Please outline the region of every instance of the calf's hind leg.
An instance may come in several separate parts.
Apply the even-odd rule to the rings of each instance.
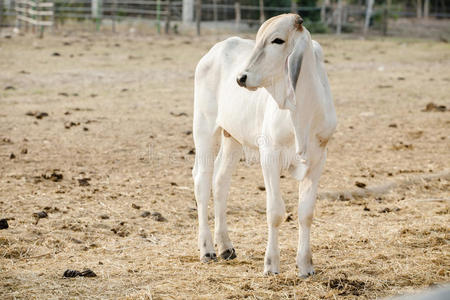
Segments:
[[[206,122],[209,120],[204,120],[200,117],[194,119],[194,138],[196,149],[195,164],[192,172],[194,180],[194,191],[197,204],[199,228],[198,229],[198,245],[200,252],[200,260],[203,262],[208,262],[217,259],[214,248],[211,232],[208,225],[208,204],[211,193],[211,185],[213,173],[214,161],[214,150],[218,135],[218,131],[211,122]]]
[[[215,213],[215,242],[218,247],[220,256],[226,260],[230,260],[236,258],[236,254],[228,234],[228,231],[226,219],[226,203],[230,185],[232,173],[234,170],[242,154],[242,148],[240,144],[225,131],[222,140],[222,144],[214,166],[213,189]]]

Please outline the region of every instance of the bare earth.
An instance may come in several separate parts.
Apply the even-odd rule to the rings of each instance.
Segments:
[[[263,299],[370,299],[419,290],[450,281],[449,211],[450,197],[450,47],[447,43],[422,40],[336,38],[327,36],[314,37],[322,44],[339,119],[337,131],[329,145],[329,155],[320,186],[312,237],[313,257],[318,274],[307,279],[296,278],[295,259],[297,244],[297,184],[287,174],[283,182],[283,193],[290,218],[281,227],[281,273],[277,276],[262,276],[266,236],[265,195],[260,166],[241,163],[233,178],[228,209],[230,233],[239,258],[229,262],[199,264],[196,243],[197,218],[191,174],[193,141],[191,134],[194,68],[199,59],[216,42],[226,37],[132,37],[74,33],[64,36],[48,36],[41,40],[28,35],[0,39],[0,218],[8,218],[10,228],[0,231],[0,299],[31,298],[198,299],[252,298]],[[92,269],[98,277],[62,278],[66,269],[85,270]],[[446,106],[446,111],[423,111],[429,102]],[[37,222],[32,214],[45,210],[49,216]],[[162,214],[142,217],[144,211]],[[367,187],[355,187],[356,182],[365,183]],[[213,210],[209,217],[213,226]]]

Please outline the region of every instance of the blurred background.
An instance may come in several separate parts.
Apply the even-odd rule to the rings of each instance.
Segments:
[[[86,30],[109,31],[114,32],[128,30],[137,26],[151,28],[160,33],[179,33],[195,29],[198,35],[204,30],[226,30],[241,31],[256,30],[263,21],[278,14],[291,12],[298,13],[304,18],[305,24],[312,33],[356,33],[406,36],[448,38],[450,30],[449,22],[450,16],[450,3],[445,0],[245,0],[184,0],[180,1],[170,0],[149,1],[145,0],[55,0],[0,0],[0,27],[5,28],[15,28],[19,30],[33,30],[42,35],[47,31],[59,30],[65,27],[76,25]]]

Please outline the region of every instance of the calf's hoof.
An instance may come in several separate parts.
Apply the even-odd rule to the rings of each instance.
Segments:
[[[304,279],[309,277],[315,274],[315,272],[313,268],[312,270],[311,270],[308,272],[299,272],[299,276],[298,274],[299,277]]]
[[[278,275],[279,273],[278,271],[274,271],[266,270],[265,272],[264,270],[264,275],[267,276]]]
[[[236,258],[237,257],[236,252],[234,248],[231,248],[226,250],[220,254],[220,257],[225,260],[231,260]]]
[[[201,262],[203,263],[207,263],[213,261],[217,261],[217,257],[215,253],[207,253],[201,258]]]

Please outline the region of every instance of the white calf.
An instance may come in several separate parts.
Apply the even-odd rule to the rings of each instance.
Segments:
[[[215,243],[222,259],[234,259],[236,254],[228,234],[226,219],[226,201],[232,173],[242,154],[242,148],[246,154],[253,150],[259,153],[267,195],[268,240],[264,264],[264,273],[278,273],[280,257],[278,241],[279,228],[285,217],[285,207],[280,190],[280,171],[286,167],[299,182],[299,239],[297,262],[300,277],[314,274],[310,244],[310,232],[318,182],[326,157],[326,145],[336,126],[336,117],[326,74],[323,65],[321,45],[311,39],[309,32],[303,26],[300,16],[293,14],[285,14],[267,20],[258,31],[255,41],[234,37],[216,44],[200,61],[196,69],[193,131],[196,150],[195,165],[193,171],[199,223],[198,245],[200,250],[200,259],[205,262],[216,259],[212,237],[208,224],[207,209],[212,185],[215,211]],[[214,162],[215,149],[220,142],[220,150]]]

